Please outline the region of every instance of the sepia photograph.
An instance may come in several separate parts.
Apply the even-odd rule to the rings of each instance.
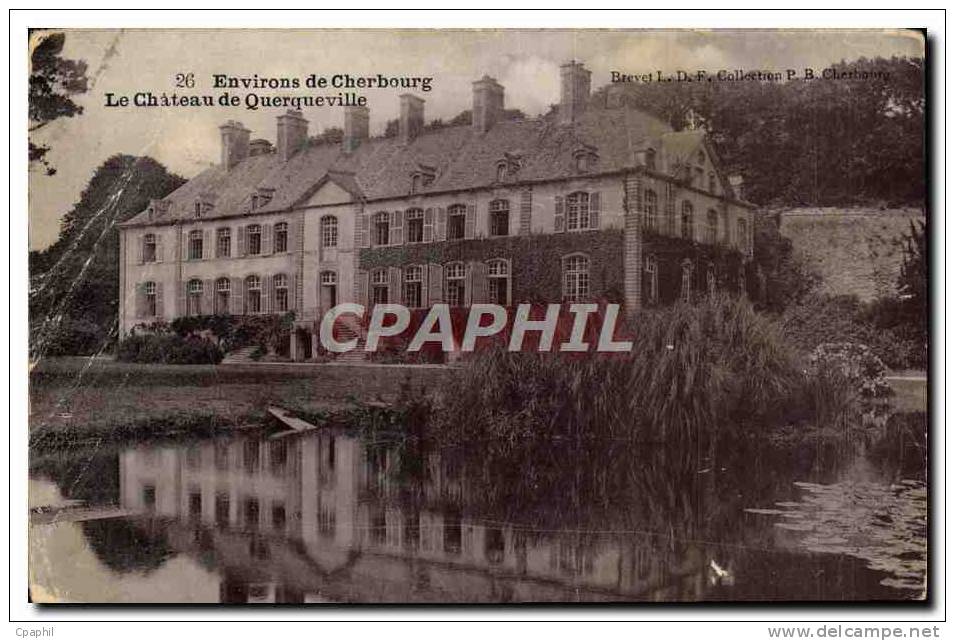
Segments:
[[[876,604],[923,608],[935,598],[930,562],[942,540],[930,537],[929,272],[928,37],[921,29],[219,29],[30,28],[28,81],[28,125],[29,310],[28,577],[21,577],[23,597],[47,614],[62,605],[309,604],[389,605],[620,604]]]

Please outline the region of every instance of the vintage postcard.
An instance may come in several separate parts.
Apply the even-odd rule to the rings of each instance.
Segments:
[[[29,35],[29,599],[36,604],[377,604],[926,602],[931,596],[928,488],[927,34],[918,30],[543,30],[67,29],[32,30]]]

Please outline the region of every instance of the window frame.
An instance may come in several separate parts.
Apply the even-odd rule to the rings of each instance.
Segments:
[[[510,202],[508,199],[499,198],[489,201],[488,208],[488,237],[504,237],[510,235]],[[505,230],[504,233],[499,233],[501,229]]]
[[[279,254],[288,252],[288,223],[284,221],[281,221],[273,225],[273,253]],[[281,240],[281,247],[280,244],[280,238]]]
[[[580,253],[575,253],[562,257],[562,278],[563,300],[571,302],[579,302],[589,300],[591,293],[590,270],[591,260],[588,254]],[[583,268],[578,264],[582,262]]]
[[[325,215],[320,218],[320,240],[322,248],[337,248],[338,244],[338,218],[333,215]]]
[[[564,199],[565,231],[572,232],[587,231],[591,229],[591,220],[590,209],[591,193],[586,191],[575,191],[566,195]]]
[[[370,303],[373,305],[389,303],[389,275],[387,269],[383,268],[379,268],[372,271],[369,278],[371,291],[370,294]],[[379,294],[383,291],[384,295],[383,300],[378,300]]]
[[[283,273],[279,273],[272,276],[272,285],[275,307],[274,311],[283,313],[289,311],[289,279],[287,275]]]
[[[446,303],[450,306],[457,307],[465,305],[466,290],[466,278],[467,272],[465,263],[458,261],[446,263],[444,267],[444,277],[445,285],[444,298]],[[452,296],[452,280],[454,287],[455,296]]]
[[[682,200],[680,219],[681,225],[680,229],[681,233],[680,237],[687,240],[694,240],[694,216],[695,214],[692,202],[688,200]]]
[[[387,246],[390,244],[391,231],[390,226],[390,212],[384,211],[373,213],[372,220],[372,246],[376,247]],[[380,242],[382,229],[384,232],[384,238],[385,242]]]
[[[221,258],[231,258],[231,251],[232,239],[231,228],[228,227],[216,228],[216,257]]]
[[[251,274],[246,277],[243,282],[244,288],[244,296],[245,312],[248,314],[257,314],[262,313],[263,308],[262,303],[262,283],[261,278],[256,274]],[[254,291],[256,295],[256,309],[252,309],[251,301],[253,300],[251,295]]]
[[[203,234],[202,230],[191,230],[188,235],[188,260],[202,260],[204,250],[203,243]]]
[[[157,235],[154,233],[146,233],[143,238],[143,263],[153,263],[157,262],[157,244],[158,246]]]
[[[262,242],[263,238],[262,229],[262,225],[258,224],[251,224],[246,227],[246,254],[250,256],[257,256],[262,255]],[[255,239],[255,243],[254,247],[255,251],[253,251],[253,236]]]
[[[404,215],[404,227],[405,243],[410,244],[418,244],[424,242],[424,210],[416,207],[405,210]],[[415,231],[415,239],[412,238],[412,230]]]
[[[214,312],[217,314],[226,314],[230,312],[230,308],[232,301],[231,282],[228,277],[221,277],[216,279],[213,286],[214,296]],[[222,301],[223,293],[225,298],[224,302]],[[221,287],[224,283],[225,287]]]
[[[502,285],[504,289],[504,305],[510,305],[512,288],[511,281],[512,276],[511,269],[510,260],[503,258],[493,258],[486,261],[488,289],[488,300],[500,305],[500,296],[493,296],[493,290]],[[498,268],[503,267],[503,274]],[[503,280],[503,285],[498,284]]]
[[[404,305],[410,309],[415,309],[423,307],[423,267],[420,265],[407,265],[402,270],[402,301]],[[416,301],[410,300],[409,292],[416,292]]]
[[[465,237],[466,224],[467,206],[459,203],[451,204],[447,209],[447,229],[446,234],[447,240],[463,240]],[[460,227],[460,234],[452,235],[452,230],[457,230],[457,227]],[[458,226],[457,219],[452,225],[452,218],[456,219],[461,218]]]
[[[197,316],[202,315],[202,300],[204,292],[204,285],[201,279],[196,278],[192,278],[187,281],[187,315],[192,316]]]
[[[144,301],[146,306],[145,313],[146,317],[154,318],[157,316],[158,306],[158,287],[155,281],[146,281],[143,288],[144,294]]]

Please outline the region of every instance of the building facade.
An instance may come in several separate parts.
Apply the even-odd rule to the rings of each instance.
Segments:
[[[745,270],[753,255],[753,207],[738,197],[739,184],[725,175],[703,131],[676,132],[659,119],[617,102],[611,90],[601,102],[590,95],[590,72],[578,61],[561,66],[561,102],[553,112],[536,119],[512,119],[504,109],[504,88],[487,75],[472,84],[471,125],[425,127],[424,101],[411,94],[401,95],[397,135],[370,138],[368,108],[345,108],[342,142],[310,143],[306,118],[294,110],[278,116],[275,143],[254,138],[242,124],[231,120],[220,127],[221,161],[121,226],[120,327],[124,336],[137,326],[187,315],[295,313],[291,356],[306,359],[317,345],[317,320],[336,303],[401,303],[417,309],[439,302],[451,304],[586,301],[621,302],[629,312],[718,290],[745,292]]]

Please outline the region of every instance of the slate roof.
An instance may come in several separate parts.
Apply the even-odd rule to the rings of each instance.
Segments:
[[[256,210],[256,214],[287,210],[305,201],[325,180],[331,180],[359,199],[372,200],[407,197],[410,193],[412,173],[427,165],[435,169],[434,181],[418,190],[419,194],[468,190],[496,185],[497,163],[507,157],[519,157],[520,167],[509,182],[534,182],[579,177],[573,155],[581,150],[594,149],[596,157],[584,175],[608,173],[634,166],[636,153],[649,147],[689,154],[701,141],[702,133],[674,134],[668,125],[651,115],[632,109],[609,109],[592,106],[574,123],[561,124],[552,115],[534,119],[500,121],[484,134],[467,125],[426,130],[405,146],[397,137],[369,139],[351,153],[345,153],[340,142],[308,146],[283,163],[274,152],[249,157],[227,171],[219,166],[205,170],[163,199],[169,206],[151,219],[144,210],[124,225],[168,223],[192,218],[197,198],[212,199],[213,207],[202,219],[231,216],[251,211],[251,198],[257,188],[275,189],[272,201]]]

